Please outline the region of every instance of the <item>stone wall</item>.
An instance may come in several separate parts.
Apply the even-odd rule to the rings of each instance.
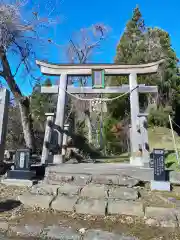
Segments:
[[[18,197],[19,200],[27,207],[39,207],[45,209],[52,209],[61,212],[73,212],[77,214],[82,214],[102,216],[113,215],[124,215],[138,217],[142,218],[145,223],[149,225],[156,225],[164,227],[175,227],[179,226],[180,218],[180,213],[179,208],[173,207],[160,207],[145,205],[142,201],[141,197],[142,182],[136,179],[123,175],[95,175],[75,174],[71,174],[48,172],[48,173],[44,181],[32,187],[29,192]]]

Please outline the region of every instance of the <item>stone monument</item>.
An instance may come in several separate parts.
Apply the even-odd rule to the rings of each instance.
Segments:
[[[154,149],[153,151],[154,169],[154,180],[151,181],[151,190],[166,191],[170,191],[170,183],[167,178],[167,171],[165,169],[165,153],[164,149]]]
[[[6,136],[7,129],[8,117],[8,110],[10,97],[10,93],[9,90],[5,89],[0,89],[0,161],[3,161],[4,157],[5,148]]]

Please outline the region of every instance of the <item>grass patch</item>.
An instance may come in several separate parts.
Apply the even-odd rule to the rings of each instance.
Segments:
[[[167,128],[163,127],[150,127],[148,130],[149,144],[151,152],[154,148],[161,148],[166,150],[167,151],[166,158],[166,164],[167,168],[173,170],[180,171],[180,168],[174,152],[174,147],[171,130]],[[123,154],[116,156],[111,157],[104,159],[104,162],[107,163],[118,163],[129,162],[130,157],[129,153],[123,153]],[[177,147],[179,150],[179,157],[180,155],[180,138],[176,132],[174,132],[175,139],[177,146]]]
[[[167,128],[163,127],[152,127],[148,129],[149,141],[150,149],[152,150],[154,148],[164,148],[165,150],[169,150],[169,151],[174,149],[174,147],[171,130]],[[177,146],[178,149],[180,149],[180,138],[176,132],[174,132],[175,139]]]
[[[118,163],[129,162],[130,157],[128,153],[123,153],[123,154],[116,156],[110,157],[106,159],[105,158],[105,163]]]

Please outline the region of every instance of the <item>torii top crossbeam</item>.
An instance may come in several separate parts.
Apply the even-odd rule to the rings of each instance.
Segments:
[[[109,64],[58,64],[48,63],[44,61],[38,61],[37,59],[36,64],[41,67],[40,68],[42,73],[46,75],[59,75],[63,74],[81,76],[79,75],[87,76],[92,74],[92,69],[102,69],[105,71],[105,75],[127,75],[132,73],[141,74],[146,74],[153,73],[157,72],[159,65],[164,61],[162,58],[162,60],[151,63],[146,64],[134,65],[129,65]]]

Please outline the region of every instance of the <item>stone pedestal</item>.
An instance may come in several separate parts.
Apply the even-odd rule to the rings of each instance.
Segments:
[[[143,159],[142,157],[130,157],[130,164],[133,166],[142,166],[143,167],[144,166]]]
[[[35,171],[25,170],[10,170],[7,174],[7,179],[14,179],[27,180],[31,180],[36,176],[36,172]]]
[[[151,181],[151,191],[156,191],[154,190],[159,191],[170,191],[171,190],[170,183],[171,182],[163,181]]]
[[[20,149],[16,151],[16,153],[14,169],[7,172],[7,179],[13,179],[28,180],[32,180],[36,175],[36,171],[31,171],[30,152],[30,150],[28,149]]]
[[[64,161],[64,156],[62,154],[56,155],[58,154],[54,155],[53,162],[53,164],[62,164]]]

